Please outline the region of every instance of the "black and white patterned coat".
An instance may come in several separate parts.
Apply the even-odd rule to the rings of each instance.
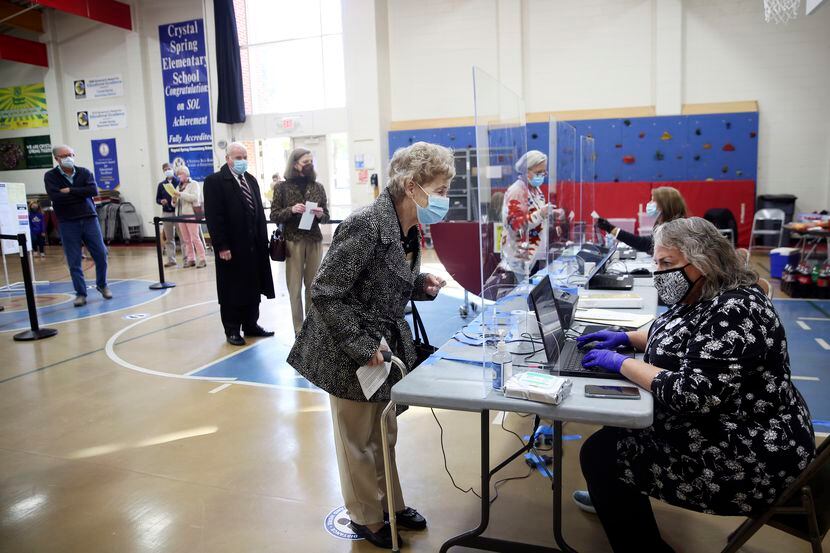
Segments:
[[[391,195],[385,189],[374,203],[353,213],[338,226],[331,245],[311,286],[311,308],[288,358],[288,363],[312,383],[334,396],[355,401],[367,401],[356,377],[356,370],[372,358],[383,336],[395,355],[412,368],[416,359],[411,330],[404,316],[404,309],[410,299],[421,300],[435,299],[423,292],[426,274],[420,274],[420,247],[415,253],[413,263],[407,261],[401,241],[401,232]],[[392,385],[400,379],[399,371],[393,370],[386,382],[372,397],[370,401],[388,401]]]
[[[746,515],[774,501],[812,459],[815,453],[814,437],[809,410],[792,383],[785,332],[772,303],[756,285],[724,292],[712,299],[691,305],[676,305],[663,314],[651,327],[645,361],[666,370],[655,377],[651,387],[655,401],[655,423],[647,429],[624,431],[618,444],[620,477],[658,499],[693,510],[724,515]]]

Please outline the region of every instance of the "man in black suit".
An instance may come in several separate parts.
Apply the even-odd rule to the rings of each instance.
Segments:
[[[104,244],[95,206],[92,198],[97,194],[97,186],[93,175],[88,169],[75,165],[75,152],[71,147],[64,145],[53,147],[52,152],[58,166],[45,173],[44,179],[46,191],[51,201],[59,223],[60,236],[76,295],[74,307],[83,307],[87,302],[87,287],[82,268],[82,245],[86,245],[95,263],[96,273],[96,288],[105,299],[111,299],[112,295],[107,284],[107,250]]]
[[[205,179],[203,192],[205,216],[216,258],[217,293],[222,321],[228,342],[233,345],[240,346],[246,343],[240,332],[240,327],[246,337],[259,336],[266,337],[273,336],[274,332],[267,331],[258,324],[260,296],[275,297],[268,250],[268,239],[265,216],[257,180],[247,171],[247,151],[242,144],[235,142],[228,145],[226,152],[226,165]]]

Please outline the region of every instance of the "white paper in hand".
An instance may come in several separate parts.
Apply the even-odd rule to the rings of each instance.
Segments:
[[[365,397],[368,401],[387,379],[391,371],[391,362],[384,362],[383,364],[374,366],[363,365],[357,370],[356,374]],[[384,337],[380,343],[380,350],[389,350],[389,347]]]
[[[302,216],[298,228],[302,230],[310,230],[312,226],[315,216],[312,210],[316,209],[318,204],[316,202],[306,201],[305,207],[305,211]]]
[[[600,217],[600,216],[595,210],[591,212],[591,217],[594,219],[599,219]]]

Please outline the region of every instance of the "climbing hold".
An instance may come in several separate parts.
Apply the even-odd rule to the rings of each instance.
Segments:
[[[538,134],[537,133],[533,133],[531,136],[532,139],[536,139],[538,138]]]
[[[613,180],[613,182],[619,182],[619,178],[617,177],[616,176]]]
[[[629,126],[631,125],[631,121],[629,119],[625,119],[623,122],[623,123],[625,126]]]
[[[725,123],[726,129],[731,129],[731,122],[727,122]]]
[[[683,159],[683,155],[682,154],[678,154],[676,157],[676,159],[681,160]]]
[[[751,131],[750,134],[750,138],[755,138],[757,135],[757,133],[753,131]]]
[[[707,150],[712,148],[711,144],[707,143],[703,145],[703,148]]]
[[[619,149],[622,148],[622,144],[615,144],[615,148]]]
[[[645,137],[645,132],[640,132],[638,135],[639,138],[641,139]]]
[[[735,173],[737,176],[742,176],[743,172],[744,171],[738,170],[736,170]]]
[[[696,155],[693,157],[694,161],[698,161],[702,158],[701,157],[700,155]]]
[[[663,152],[659,150],[658,149],[655,153],[655,157],[654,155],[655,160],[663,160],[664,158],[665,157]]]
[[[710,182],[715,180],[711,177],[706,178],[705,180]]]
[[[725,174],[726,173],[729,171],[729,167],[726,165],[724,165],[721,170],[721,172]]]
[[[735,151],[735,147],[730,143],[726,143],[722,148],[723,152],[724,151],[730,152]]]
[[[450,134],[449,136],[449,140],[451,141],[455,141],[456,137],[454,134]]]
[[[698,127],[695,131],[695,135],[700,136],[702,133],[701,129],[699,128]]]
[[[593,134],[592,133],[588,133],[587,136],[587,138],[591,139],[593,138]]]
[[[627,164],[631,164],[635,163],[635,156],[629,155],[627,155],[622,157],[623,162]]]
[[[664,131],[661,136],[661,140],[666,141],[670,140],[672,139],[672,135],[667,131]]]

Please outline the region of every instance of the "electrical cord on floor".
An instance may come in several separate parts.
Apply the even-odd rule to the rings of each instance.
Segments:
[[[458,490],[465,494],[471,493],[479,499],[482,499],[481,495],[475,491],[473,487],[466,489],[461,488],[456,482],[448,467],[448,463],[443,439],[444,435],[444,429],[437,416],[434,409],[430,408],[431,412],[440,430],[440,444],[445,470],[449,477],[453,486]],[[533,473],[532,466],[525,475],[504,478],[496,481],[493,485],[494,491],[494,495],[489,502],[492,505],[499,496],[499,487],[510,481],[526,479]],[[514,432],[509,430],[504,427],[504,419],[502,419],[501,425],[504,430],[511,433],[518,438],[524,446],[524,442],[519,435]]]

